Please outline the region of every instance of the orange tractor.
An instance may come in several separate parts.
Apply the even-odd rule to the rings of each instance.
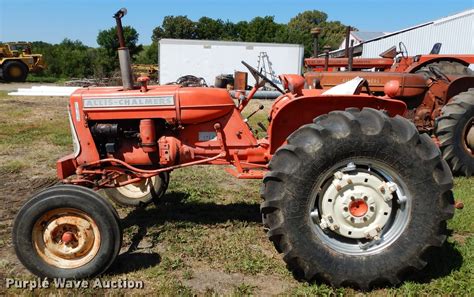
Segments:
[[[311,71],[305,74],[307,84],[309,88],[328,89],[357,77],[365,78],[369,85],[367,92],[405,102],[407,106],[405,117],[412,121],[420,132],[427,133],[438,143],[442,152],[444,159],[448,162],[454,173],[467,176],[474,174],[474,74],[469,65],[474,63],[474,55],[438,55],[440,44],[435,45],[432,51],[429,55],[408,56],[405,46],[400,42],[398,53],[394,47],[381,54],[382,58],[367,59],[363,58],[310,58],[305,60],[305,64]],[[376,71],[366,71],[370,69]]]
[[[267,234],[295,276],[310,281],[321,281],[337,286],[351,285],[365,289],[386,283],[393,285],[425,266],[424,256],[430,247],[441,246],[446,238],[445,221],[451,218],[454,212],[451,172],[436,146],[426,134],[420,135],[412,123],[401,116],[408,110],[403,101],[366,94],[324,94],[319,89],[304,89],[305,79],[298,75],[282,75],[283,93],[274,103],[268,118],[267,137],[257,139],[241,113],[246,107],[257,90],[267,83],[278,89],[276,85],[257,70],[245,64],[257,82],[247,97],[244,92],[234,101],[227,91],[215,88],[183,87],[178,85],[148,86],[146,77],[139,78],[139,86],[135,87],[131,77],[129,55],[123,41],[121,19],[125,13],[124,8],[115,14],[120,42],[119,54],[123,83],[121,87],[79,89],[70,97],[69,116],[75,151],[57,161],[57,173],[63,184],[39,192],[23,206],[16,217],[13,228],[13,242],[18,258],[33,274],[43,277],[84,278],[103,273],[113,262],[120,250],[122,236],[119,217],[111,205],[94,191],[105,188],[110,196],[119,195],[122,203],[131,205],[148,203],[164,194],[170,171],[193,165],[225,165],[228,171],[239,179],[263,179],[261,213]],[[141,188],[146,195],[135,195],[123,187]]]

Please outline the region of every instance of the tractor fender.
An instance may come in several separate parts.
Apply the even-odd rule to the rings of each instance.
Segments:
[[[268,130],[268,134],[270,145],[270,154],[274,154],[274,152],[286,142],[287,137],[303,125],[312,123],[314,118],[335,110],[344,110],[348,108],[360,108],[369,107],[385,111],[391,116],[404,115],[407,109],[406,105],[403,101],[366,95],[327,95],[296,97],[289,97],[285,95],[280,98],[275,103],[273,107]]]
[[[474,87],[474,76],[462,76],[456,78],[452,80],[451,81],[448,88],[446,92],[446,99],[449,100],[458,94],[462,92],[469,91],[467,90]]]

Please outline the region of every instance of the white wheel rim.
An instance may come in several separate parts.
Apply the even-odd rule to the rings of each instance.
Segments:
[[[351,255],[362,255],[376,253],[395,242],[405,229],[409,221],[409,214],[411,210],[411,200],[405,196],[408,192],[405,185],[389,166],[378,161],[358,160],[353,162],[342,162],[334,166],[324,175],[320,178],[311,195],[311,205],[315,205],[310,211],[310,222],[316,235],[329,247],[338,252]],[[363,210],[351,209],[355,203],[362,205]]]
[[[395,189],[379,178],[368,173],[363,172],[359,172],[349,175],[338,171],[334,174],[335,178],[322,197],[321,210],[321,224],[342,236],[356,239],[369,238],[377,235],[387,222],[390,216],[392,209],[392,200]]]
[[[84,212],[77,209],[61,208],[48,211],[38,219],[33,228],[32,233],[32,239],[34,248],[39,255],[46,263],[59,268],[69,269],[81,267],[90,262],[97,254],[100,248],[101,238],[98,226],[94,220]]]
[[[140,182],[135,183],[116,188],[119,193],[131,199],[141,199],[148,195],[153,188],[157,181],[157,177],[155,176],[150,178],[141,180]],[[125,177],[119,180],[120,181],[125,181],[128,179]]]

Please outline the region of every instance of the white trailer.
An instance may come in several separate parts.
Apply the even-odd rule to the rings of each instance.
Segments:
[[[244,61],[256,68],[259,66],[259,56],[260,58],[260,69],[264,68],[268,73],[271,68],[276,76],[286,73],[301,74],[304,55],[304,46],[295,44],[258,43],[201,40],[163,39],[159,40],[159,80],[160,84],[164,84],[175,81],[180,77],[186,75],[192,75],[204,78],[208,85],[213,85],[216,76],[223,74],[232,74],[236,71],[244,71],[248,72],[246,67],[240,61]],[[249,74],[248,85],[254,84],[254,79]],[[269,63],[262,57],[267,54]]]

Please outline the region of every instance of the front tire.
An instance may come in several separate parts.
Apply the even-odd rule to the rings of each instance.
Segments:
[[[3,79],[7,82],[25,82],[29,71],[27,66],[23,63],[19,61],[8,61],[4,63],[3,68]]]
[[[15,218],[12,235],[14,248],[18,258],[25,267],[34,274],[40,277],[57,278],[88,278],[102,273],[110,267],[120,250],[122,235],[118,217],[107,201],[103,199],[92,190],[82,187],[70,185],[62,185],[49,188],[37,194],[23,206]]]
[[[270,163],[270,171],[264,178],[262,190],[263,201],[261,208],[264,224],[268,229],[268,235],[278,251],[283,253],[288,267],[297,277],[310,281],[317,280],[336,286],[352,286],[365,289],[384,284],[398,285],[411,271],[422,269],[426,264],[422,257],[430,247],[442,245],[445,240],[445,221],[453,216],[452,175],[446,163],[441,159],[439,151],[427,135],[419,135],[412,123],[400,117],[390,118],[381,112],[373,109],[366,108],[361,111],[354,109],[333,112],[316,118],[313,124],[305,125],[293,133],[288,139],[288,144],[278,150]]]
[[[466,176],[471,176],[474,172],[474,87],[467,91],[459,94],[453,97],[450,102],[443,107],[441,115],[437,120],[435,134],[438,138],[440,143],[440,148],[442,152],[444,159],[448,162],[454,173]]]

